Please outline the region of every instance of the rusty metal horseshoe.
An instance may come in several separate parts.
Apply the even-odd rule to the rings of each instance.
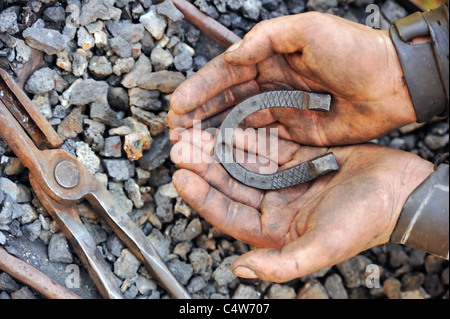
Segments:
[[[270,174],[261,174],[250,171],[239,164],[233,156],[233,138],[235,130],[246,117],[260,110],[277,107],[292,108],[303,110],[322,111],[326,112],[330,110],[331,96],[327,94],[312,93],[301,91],[270,91],[253,96],[245,100],[233,108],[223,122],[217,135],[214,149],[216,158],[223,166],[232,177],[246,185],[260,189],[269,190],[285,188],[310,181],[318,177],[334,171],[338,171],[339,167],[333,153],[328,153],[290,168]]]

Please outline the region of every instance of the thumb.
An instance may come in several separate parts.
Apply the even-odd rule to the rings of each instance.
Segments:
[[[310,36],[311,26],[321,24],[322,16],[312,15],[307,13],[291,16],[287,16],[263,21],[257,24],[246,34],[242,40],[234,44],[225,52],[224,57],[225,61],[231,64],[244,65],[251,65],[256,64],[268,58],[275,53],[292,53],[303,50],[301,49],[310,42]]]
[[[304,237],[309,237],[306,234],[285,246],[280,250],[269,248],[265,248],[253,250],[237,258],[232,265],[232,271],[237,276],[245,278],[257,278],[274,282],[286,282],[296,278],[301,277],[326,267],[334,264],[332,256],[321,242]]]

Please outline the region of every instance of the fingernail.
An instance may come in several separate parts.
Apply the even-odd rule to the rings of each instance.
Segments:
[[[243,41],[242,40],[240,41],[236,43],[235,43],[229,47],[226,51],[226,53],[227,53],[237,50],[241,45]]]
[[[247,267],[243,266],[239,266],[235,268],[234,267],[233,273],[237,276],[239,277],[251,279],[258,278],[258,277],[255,272],[251,269]]]

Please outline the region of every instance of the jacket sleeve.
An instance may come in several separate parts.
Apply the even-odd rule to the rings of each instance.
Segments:
[[[422,13],[418,12],[394,22],[390,29],[391,38],[397,51],[404,75],[417,117],[419,122],[426,122],[436,115],[443,116],[448,116],[449,104],[449,15],[448,2],[439,8]],[[390,242],[402,244],[432,253],[448,260],[449,256],[449,164],[441,164],[423,183],[416,188],[406,201],[396,226],[390,238]],[[409,42],[415,38],[424,36],[432,39],[429,43],[414,45]]]
[[[423,13],[419,12],[414,13],[404,18],[398,19],[390,28],[390,35],[397,52],[413,105],[419,122],[424,122],[429,121],[435,115],[448,116],[449,102],[449,19],[448,2],[435,10],[429,10]],[[420,37],[429,37],[431,41],[427,43],[417,44],[412,44],[411,40]]]
[[[441,164],[425,181],[416,188],[406,201],[396,226],[389,240],[393,243],[403,244],[418,249],[423,250],[449,260],[449,164]]]

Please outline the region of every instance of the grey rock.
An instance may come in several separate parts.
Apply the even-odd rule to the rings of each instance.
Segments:
[[[430,133],[435,135],[442,136],[446,134],[449,130],[449,123],[446,121],[442,121],[432,125],[430,129]]]
[[[82,112],[81,107],[75,107],[66,118],[62,120],[62,121],[58,127],[57,132],[60,137],[63,141],[69,138],[73,138],[77,137],[77,135],[83,131]]]
[[[404,139],[399,137],[396,137],[391,140],[389,144],[389,147],[397,149],[404,150],[406,149],[406,143]]]
[[[154,67],[155,71],[159,71],[167,69],[173,62],[173,57],[171,53],[167,50],[159,46],[157,46],[152,50],[151,54],[150,59],[151,57],[152,66]]]
[[[0,188],[1,192],[0,193],[3,193],[3,195],[7,195],[12,198],[13,201],[16,201],[19,193],[19,190],[17,184],[13,182],[9,179],[4,177],[0,177]],[[3,197],[7,199],[7,196]],[[1,204],[1,199],[0,202]]]
[[[121,125],[121,122],[119,118],[119,114],[112,110],[106,102],[94,102],[91,104],[89,116],[93,119],[104,124],[108,125],[112,127],[117,127]]]
[[[232,299],[257,299],[260,297],[260,293],[252,286],[243,284],[239,284],[232,297]]]
[[[96,81],[92,79],[88,79],[75,82],[72,88],[70,96],[69,103],[75,105],[85,105],[95,101],[102,100],[106,100],[108,90],[108,86],[107,82],[101,81]]]
[[[156,40],[160,40],[163,37],[165,29],[167,25],[167,22],[165,18],[160,15],[156,12],[156,6],[151,6],[149,11],[145,14],[140,16],[139,21],[145,28]]]
[[[244,16],[245,17],[253,20],[257,20],[260,14],[261,6],[262,8],[261,1],[259,0],[246,0],[248,1],[244,1],[242,5],[242,9]]]
[[[177,48],[176,54],[173,60],[174,65],[177,70],[183,72],[187,71],[192,68],[193,64],[193,59],[190,53],[185,47],[184,45],[178,45]]]
[[[124,87],[128,88],[132,88],[138,86],[138,82],[141,77],[145,74],[152,72],[152,67],[150,59],[143,54],[142,53],[136,62],[133,69],[130,73],[126,74],[121,83]]]
[[[212,258],[205,249],[199,248],[195,248],[189,255],[189,261],[192,266],[193,266],[194,272],[196,274],[200,275],[207,280],[211,279],[212,271],[213,260]]]
[[[315,279],[309,279],[299,290],[296,298],[299,299],[329,299],[329,297],[325,289],[319,280]]]
[[[72,71],[74,75],[78,77],[83,76],[88,66],[87,55],[86,51],[82,49],[77,49],[72,55]]]
[[[87,31],[84,27],[80,27],[77,32],[77,42],[78,46],[84,50],[89,50],[93,48],[94,48],[95,43],[94,36]]]
[[[192,266],[188,264],[177,259],[171,259],[167,264],[168,267],[176,278],[180,281],[181,284],[186,285],[191,277],[193,272],[193,270]]]
[[[295,299],[296,295],[296,293],[293,287],[283,284],[275,284],[271,285],[267,293],[267,298],[272,299]]]
[[[13,215],[13,208],[16,204],[15,200],[9,196],[7,195],[3,201],[3,203],[0,212],[0,225],[7,225],[11,223],[13,219],[12,217]]]
[[[151,6],[153,1],[151,0],[139,0],[139,1],[142,5],[143,7],[147,9]]]
[[[213,0],[213,2],[217,10],[221,13],[226,13],[226,0]]]
[[[60,6],[51,6],[53,7],[49,7],[44,11],[43,15],[43,19],[46,21],[53,22],[64,22],[66,18],[66,13],[64,7]]]
[[[123,295],[125,299],[133,299],[137,296],[138,292],[138,289],[135,284],[132,284],[125,292]]]
[[[1,230],[0,233],[0,245],[4,245],[6,243],[7,239],[7,238]],[[1,291],[1,287],[0,289]]]
[[[219,286],[226,286],[232,282],[237,278],[232,272],[231,270],[231,266],[234,261],[238,256],[237,255],[233,255],[223,259],[223,260],[220,264],[214,271],[212,274],[212,276],[216,282]]]
[[[236,11],[240,9],[242,7],[242,3],[244,3],[240,0],[225,0],[228,7],[229,8]]]
[[[152,187],[158,187],[167,183],[171,181],[171,176],[168,168],[161,166],[150,172],[150,178],[148,181],[148,185]]]
[[[425,137],[424,141],[425,145],[429,147],[432,150],[438,150],[445,147],[449,142],[449,134],[442,135],[442,136],[431,134],[427,134]]]
[[[394,1],[392,0],[387,0],[381,7],[381,12],[388,21],[390,23],[392,23],[398,19],[406,16],[408,13],[405,9]]]
[[[112,69],[114,74],[118,76],[131,72],[133,70],[135,63],[135,61],[133,57],[128,57],[130,58],[121,58],[117,59]]]
[[[121,153],[122,148],[122,144],[120,136],[109,136],[111,137],[107,137],[104,141],[104,148],[102,152],[101,153],[102,156],[107,157],[114,157],[118,158],[122,156],[122,151]]]
[[[141,295],[146,296],[150,294],[153,291],[157,289],[157,284],[154,280],[146,278],[146,277],[139,275],[135,282],[135,284],[138,290]]]
[[[132,177],[130,173],[129,165],[129,161],[125,159],[105,159],[104,158],[103,163],[108,174],[114,181],[125,181]]]
[[[140,167],[147,170],[152,170],[158,167],[169,157],[172,144],[168,137],[169,131],[166,129],[164,132],[154,137],[150,150],[144,152],[143,157],[140,158],[138,162]]]
[[[21,63],[24,63],[28,61],[31,55],[32,51],[32,49],[22,40],[18,39],[15,47],[16,55],[16,60]]]
[[[187,287],[187,288],[190,293],[194,293],[198,292],[207,286],[207,284],[204,278],[200,276],[195,276],[195,277],[191,279]]]
[[[169,19],[173,22],[177,22],[183,20],[184,16],[176,7],[173,3],[172,0],[166,0],[161,3],[157,5],[156,4],[156,9],[157,13],[168,18]]]
[[[12,293],[11,294],[11,299],[37,299],[37,298],[31,290],[26,286],[22,287],[18,290]]]
[[[138,186],[134,180],[134,179],[129,178],[131,179],[126,180],[124,186],[126,193],[127,191],[128,196],[132,201],[134,205],[134,207],[138,208],[142,208],[144,206],[144,202],[142,198],[139,186]]]
[[[110,182],[107,184],[110,192],[113,194],[117,204],[122,210],[125,214],[131,214],[133,206],[133,205],[132,201],[128,199],[124,192],[122,183],[117,182]]]
[[[99,77],[105,77],[109,75],[113,72],[111,63],[108,60],[105,56],[93,56],[90,61],[88,67],[90,72]]]
[[[93,224],[89,222],[87,218],[83,217],[81,217],[82,221],[86,228],[86,229],[94,241],[95,245],[99,245],[107,240],[107,235],[104,229],[98,224]]]
[[[365,284],[365,274],[366,266],[372,263],[370,259],[362,255],[358,255],[342,262],[336,265],[337,268],[342,275],[344,279],[345,283],[348,288],[355,288]]]
[[[80,141],[76,143],[76,156],[77,160],[81,162],[86,169],[93,174],[95,174],[99,168],[100,164],[100,160],[98,157],[88,144],[84,142]]]
[[[109,250],[114,256],[119,257],[124,247],[125,249],[125,245],[116,234],[112,234],[112,235],[108,237],[107,242],[107,246]]]
[[[0,290],[7,291],[5,292],[11,293],[19,289],[21,287],[20,286],[10,275],[5,272],[1,272],[0,275]]]
[[[39,111],[46,119],[50,119],[52,115],[52,111],[48,93],[44,93],[42,94],[37,94],[33,97],[32,101],[33,103]]]
[[[187,259],[187,255],[192,247],[192,243],[190,242],[180,242],[174,247],[173,252],[175,254],[181,257],[181,259],[185,260]]]
[[[145,109],[155,111],[160,109],[162,105],[161,101],[159,100],[160,92],[157,90],[147,90],[139,88],[131,88],[128,92],[129,101],[129,105],[134,106]]]
[[[55,30],[49,29],[28,28],[23,31],[22,35],[25,39],[26,43],[31,47],[42,51],[49,55],[55,54],[67,48],[69,40],[69,38]]]
[[[174,226],[171,231],[171,236],[175,242],[190,241],[202,233],[202,230],[200,221],[197,217],[188,223],[188,220],[184,218],[181,218],[176,221]]]
[[[37,219],[35,221],[31,223],[24,226],[23,227],[23,234],[31,241],[33,241],[39,237],[41,230],[41,221]]]
[[[144,32],[145,30],[143,24],[134,24],[109,20],[106,25],[108,29],[114,37],[118,36],[123,38],[125,40],[130,43],[136,43],[140,41],[144,36]]]
[[[124,279],[131,278],[135,277],[141,263],[127,248],[124,248],[121,253],[119,257],[114,264],[114,273],[120,278]]]
[[[121,36],[117,36],[109,40],[109,44],[111,48],[118,56],[122,58],[126,58],[131,57],[132,53],[132,49],[131,44],[122,37]]]
[[[0,13],[0,34],[5,33],[11,34],[15,34],[20,31],[19,30],[17,22],[17,16],[16,11],[14,7],[10,7]]]
[[[91,145],[91,147],[93,150],[98,152],[104,150],[105,140],[103,137],[105,131],[106,125],[97,121],[86,118],[83,121],[84,127],[83,134],[85,137],[85,142]]]
[[[120,87],[114,87],[108,90],[107,98],[109,105],[117,110],[122,111],[127,111],[129,108],[129,97],[127,92],[124,88]]]
[[[167,260],[167,258],[170,252],[170,248],[171,242],[170,238],[167,237],[162,234],[157,228],[153,228],[151,232],[147,237],[149,241],[150,241],[157,251],[160,256],[163,260]]]
[[[195,0],[194,5],[198,7],[202,12],[214,19],[217,20],[219,16],[219,14],[217,10],[213,5],[209,5],[207,1],[205,0]]]
[[[23,214],[20,216],[19,220],[22,225],[28,224],[34,221],[38,218],[38,214],[35,207],[27,203],[26,204],[22,204],[21,206],[23,210]]]
[[[48,244],[48,254],[49,260],[53,262],[72,263],[73,259],[71,252],[70,252],[68,243],[66,237],[61,233],[57,233],[52,235]]]
[[[41,94],[49,92],[55,88],[55,80],[56,74],[54,70],[47,67],[45,67],[38,70],[33,73],[25,84],[24,89],[28,92],[34,94]]]
[[[153,90],[159,90],[164,93],[171,93],[187,78],[180,72],[163,70],[157,72],[147,73],[143,74],[140,78],[137,79],[137,86],[138,86],[144,89]]]
[[[82,8],[81,13],[79,19],[80,24],[83,26],[90,24],[94,22],[98,19],[105,20],[115,19],[119,19],[121,14],[121,10],[114,7],[114,1],[104,0],[91,0],[87,2],[84,2]]]
[[[326,278],[324,286],[327,291],[328,294],[331,299],[348,299],[348,295],[343,283],[342,279],[338,274],[334,274]]]
[[[115,2],[115,6],[120,7],[118,8],[122,8],[129,4],[129,3],[135,1],[133,0],[116,0]]]
[[[315,11],[326,12],[329,8],[333,8],[338,6],[338,0],[308,0],[306,7],[311,11]]]
[[[168,197],[161,194],[161,192],[157,192],[154,197],[156,205],[156,215],[160,218],[162,222],[171,222],[173,219],[173,208],[172,199]]]

